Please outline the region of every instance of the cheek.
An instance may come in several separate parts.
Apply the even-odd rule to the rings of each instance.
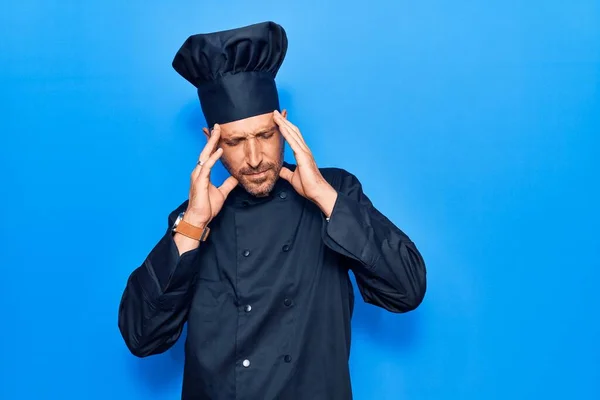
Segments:
[[[231,148],[223,147],[223,153],[220,158],[221,162],[230,169],[236,170],[240,167],[236,164],[240,164],[236,161],[240,158],[236,155],[237,153],[237,148]]]
[[[281,149],[282,145],[283,145],[282,141],[278,138],[273,139],[269,140],[264,144],[264,153],[268,155],[268,157],[272,159],[276,159],[280,157]]]

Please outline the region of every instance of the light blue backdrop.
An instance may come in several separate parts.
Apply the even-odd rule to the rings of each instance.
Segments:
[[[47,1],[23,0],[3,3],[0,12],[0,79],[1,267],[0,398],[9,400],[42,399],[177,399],[182,375],[182,342],[166,354],[141,360],[129,355],[117,329],[117,308],[126,279],[164,232],[167,214],[187,196],[189,174],[204,141],[201,129],[204,123],[193,88],[171,69],[172,56],[188,35],[272,19],[286,26],[291,48],[278,79],[290,120],[300,127],[321,166],[341,166],[358,175],[375,204],[415,240],[428,263],[429,289],[422,307],[407,315],[393,315],[359,302],[356,309],[351,364],[356,400],[595,399],[600,398],[600,265],[598,163],[600,124],[600,3],[594,0],[509,2],[503,1],[301,1]]]

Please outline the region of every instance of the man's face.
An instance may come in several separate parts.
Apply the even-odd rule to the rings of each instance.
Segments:
[[[273,112],[220,125],[221,129],[221,135],[219,145],[223,150],[221,161],[230,174],[237,179],[240,185],[251,194],[257,196],[264,196],[270,193],[277,179],[283,162],[284,148],[284,140],[273,118]],[[286,117],[285,109],[281,116]],[[204,133],[208,135],[206,128]]]

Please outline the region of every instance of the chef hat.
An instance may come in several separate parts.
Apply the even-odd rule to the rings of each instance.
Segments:
[[[279,25],[273,22],[264,22],[239,28],[204,34],[198,34],[188,37],[174,57],[172,65],[177,72],[197,88],[200,104],[209,127],[217,123],[221,124],[270,112],[279,108],[279,99],[275,81],[275,77],[286,55],[288,42],[285,30]]]

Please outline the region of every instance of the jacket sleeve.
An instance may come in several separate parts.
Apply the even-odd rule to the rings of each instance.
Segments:
[[[172,236],[171,227],[180,211],[185,210],[185,203],[169,214],[167,231],[149,253],[142,264],[132,272],[128,279],[120,302],[118,314],[118,327],[125,342],[131,353],[139,357],[144,357],[165,352],[177,341],[181,334],[186,320],[191,300],[193,282],[195,275],[195,261],[199,248],[184,253],[180,255]]]
[[[362,190],[362,186],[358,179],[347,171],[341,170],[341,175],[333,185],[339,193],[332,213],[324,229],[324,241],[327,246],[348,259],[350,268],[354,273],[360,293],[366,302],[383,308],[389,311],[399,313],[413,310],[421,304],[426,291],[426,269],[424,261],[418,249],[408,236],[377,210]]]

